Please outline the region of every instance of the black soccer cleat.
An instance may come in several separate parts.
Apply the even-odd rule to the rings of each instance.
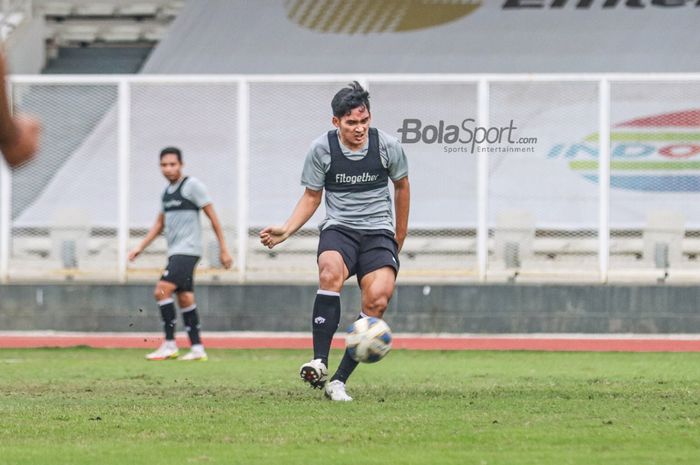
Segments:
[[[313,389],[323,389],[327,379],[327,368],[321,359],[314,359],[309,362],[302,365],[300,369],[300,376],[304,382],[308,383]]]

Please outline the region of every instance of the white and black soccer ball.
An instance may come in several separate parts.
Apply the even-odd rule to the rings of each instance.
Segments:
[[[346,338],[346,348],[349,354],[355,361],[367,363],[374,363],[379,361],[390,351],[392,342],[392,336],[390,328],[384,320],[373,317],[366,317],[357,320],[348,328]]]

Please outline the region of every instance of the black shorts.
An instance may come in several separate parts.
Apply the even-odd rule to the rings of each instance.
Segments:
[[[331,226],[321,231],[318,249],[317,258],[323,252],[330,250],[339,252],[342,256],[350,276],[357,275],[358,283],[366,274],[386,266],[393,268],[396,276],[399,269],[398,245],[392,232],[387,230],[357,230],[339,226]]]
[[[193,281],[194,270],[200,258],[199,256],[183,255],[173,255],[168,258],[167,266],[160,279],[177,285],[176,292],[193,292],[194,286],[194,279]]]

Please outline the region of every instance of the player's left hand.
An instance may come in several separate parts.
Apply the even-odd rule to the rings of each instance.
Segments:
[[[220,261],[222,265],[223,265],[225,269],[229,269],[232,267],[233,263],[233,259],[232,257],[227,250],[222,250],[220,253]]]

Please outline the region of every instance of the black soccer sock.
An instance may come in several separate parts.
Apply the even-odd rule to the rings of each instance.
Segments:
[[[201,344],[200,331],[200,324],[196,305],[192,306],[181,310],[185,327],[192,345]]]
[[[331,381],[339,380],[344,383],[345,383],[359,363],[352,358],[346,350],[340,363],[334,375],[332,376]],[[362,311],[357,319],[365,318],[366,316]]]
[[[321,359],[326,366],[328,366],[328,360],[332,339],[339,325],[341,309],[339,293],[328,291],[319,290],[316,296],[313,309],[312,324],[314,359]]]
[[[345,383],[359,363],[351,358],[347,350],[346,350],[344,354],[340,364],[334,375],[332,376],[331,381],[339,380],[344,383]]]
[[[167,298],[169,299],[164,299],[158,302],[164,326],[165,336],[166,341],[175,341],[176,312],[174,302],[172,298]]]

